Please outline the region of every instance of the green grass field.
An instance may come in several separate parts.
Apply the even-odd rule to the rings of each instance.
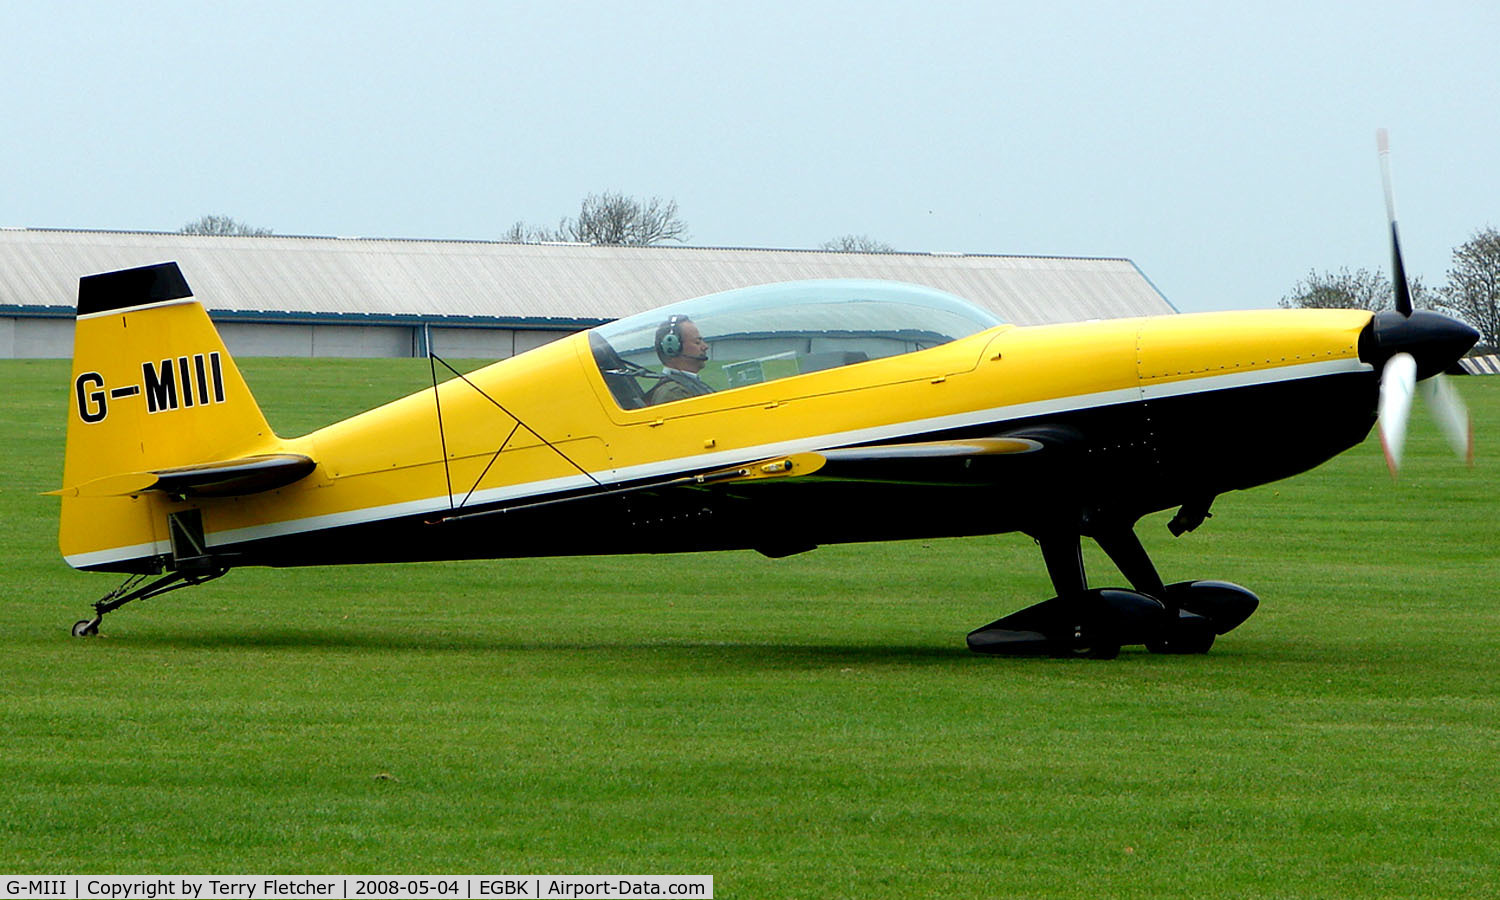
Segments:
[[[1158,515],[1140,529],[1167,580],[1209,576],[1241,582],[1262,595],[1262,611],[1203,658],[1127,652],[1114,662],[980,658],[963,648],[967,630],[1051,594],[1038,552],[1023,536],[835,547],[775,562],[751,553],[237,572],[207,586],[132,605],[106,618],[100,639],[72,639],[67,630],[117,578],[72,572],[55,552],[56,499],[37,495],[60,480],[68,370],[64,361],[2,361],[0,514],[4,554],[0,626],[0,871],[25,874],[450,873],[713,874],[718,897],[1492,897],[1500,895],[1500,528],[1499,379],[1462,379],[1481,442],[1475,470],[1455,464],[1419,410],[1402,481],[1391,483],[1374,441],[1301,478],[1220,499],[1201,530],[1174,541]],[[245,374],[280,432],[299,433],[425,385],[425,361],[247,361]],[[1097,552],[1089,556],[1096,584],[1121,581]]]

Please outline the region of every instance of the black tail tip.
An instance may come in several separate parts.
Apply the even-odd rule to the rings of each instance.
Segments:
[[[80,277],[77,310],[77,315],[81,316],[190,297],[192,293],[176,261]]]

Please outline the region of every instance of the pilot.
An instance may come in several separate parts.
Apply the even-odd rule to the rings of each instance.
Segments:
[[[714,392],[699,376],[709,358],[709,346],[702,336],[697,324],[684,315],[673,315],[656,329],[654,349],[663,366],[663,376],[646,395],[647,404],[651,405],[670,402]]]

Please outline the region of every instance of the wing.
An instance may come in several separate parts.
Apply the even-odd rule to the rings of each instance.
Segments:
[[[842,533],[856,534],[861,509],[888,513],[887,490],[904,492],[913,487],[961,488],[1000,481],[1013,475],[1027,480],[1067,458],[1074,441],[1066,430],[1033,429],[1009,433],[838,447],[764,458],[728,467],[612,485],[599,485],[561,495],[543,496],[470,509],[460,507],[425,519],[432,526],[458,526],[497,516],[537,516],[538,527],[555,527],[571,516],[604,517],[619,524],[619,541],[611,546],[617,552],[662,552],[661,548],[714,549],[752,548],[768,556],[779,557],[814,549],[817,540],[802,526],[818,515],[786,514],[802,508],[801,497],[834,496],[823,491],[841,492],[832,507],[845,519]],[[850,498],[876,499],[875,506],[849,505]],[[711,515],[715,525],[705,525]]]
[[[1041,428],[1001,435],[866,445],[787,454],[721,469],[612,487],[584,490],[562,496],[513,503],[476,510],[458,509],[430,520],[434,522],[450,522],[635,494],[658,494],[686,489],[726,489],[740,495],[744,488],[805,479],[809,482],[848,481],[918,484],[971,483],[985,471],[987,460],[1054,455],[1067,451],[1078,439],[1074,432],[1059,428]]]

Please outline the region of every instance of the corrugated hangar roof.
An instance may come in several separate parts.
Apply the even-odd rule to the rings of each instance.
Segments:
[[[1131,261],[1125,259],[673,247],[644,247],[421,240],[204,236],[167,233],[0,229],[0,308],[73,308],[79,276],[176,259],[199,300],[212,311],[261,314],[452,317],[535,323],[614,319],[680,300],[751,284],[819,278],[879,278],[923,284],[958,295],[1020,325],[1169,313],[1175,310]]]

